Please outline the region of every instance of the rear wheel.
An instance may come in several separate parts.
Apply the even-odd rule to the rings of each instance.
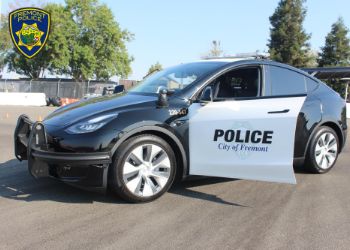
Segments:
[[[110,177],[111,189],[124,199],[131,202],[144,202],[153,200],[159,197],[170,188],[175,176],[176,166],[175,154],[169,144],[161,138],[153,135],[141,135],[130,139],[123,143],[115,156]]]
[[[335,164],[339,153],[339,139],[337,135],[334,130],[328,127],[321,127],[317,129],[317,130],[314,136],[311,140],[309,147],[306,164],[309,170],[315,173],[325,173],[329,171]]]

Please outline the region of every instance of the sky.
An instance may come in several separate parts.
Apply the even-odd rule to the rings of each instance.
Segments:
[[[178,0],[174,1],[156,0],[100,0],[111,8],[117,21],[123,29],[127,29],[134,34],[134,40],[127,44],[129,52],[134,58],[132,65],[132,73],[128,79],[141,79],[146,73],[151,65],[157,62],[167,67],[181,63],[197,60],[209,51],[213,40],[219,40],[225,54],[230,55],[240,53],[254,52],[258,50],[262,52],[267,51],[267,45],[270,25],[269,18],[273,13],[278,4],[279,0],[247,0],[243,1],[235,0]],[[305,5],[307,9],[307,14],[304,24],[305,30],[312,35],[310,42],[313,50],[319,50],[324,44],[326,34],[330,31],[332,25],[341,15],[344,19],[345,23],[350,28],[350,0],[308,0]],[[9,10],[21,7],[38,6],[48,2],[57,2],[64,3],[64,0],[0,0],[2,4],[1,12],[7,14]],[[10,76],[14,74],[6,74]]]

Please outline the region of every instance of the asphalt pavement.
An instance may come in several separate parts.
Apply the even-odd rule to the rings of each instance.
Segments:
[[[112,194],[103,195],[77,189],[51,179],[33,179],[27,171],[26,162],[18,162],[13,155],[13,133],[17,117],[24,112],[34,119],[41,119],[55,108],[43,107],[18,107],[0,106],[0,249],[226,249],[350,249],[350,148],[349,143],[340,156],[334,169],[327,174],[319,175],[304,173],[300,169],[296,175],[298,185],[280,184],[254,181],[234,180],[215,178],[188,181],[177,184],[166,194],[154,202],[143,204],[128,204]]]

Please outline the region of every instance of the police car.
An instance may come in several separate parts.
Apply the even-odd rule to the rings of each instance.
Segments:
[[[15,155],[20,160],[27,160],[30,173],[35,177],[52,177],[74,185],[91,189],[104,190],[108,187],[125,200],[133,202],[149,201],[157,198],[169,189],[176,177],[185,178],[191,175],[213,176],[296,184],[293,165],[300,164],[314,173],[325,173],[333,167],[345,143],[347,130],[345,101],[335,92],[319,80],[301,70],[282,64],[266,60],[248,60],[207,60],[183,64],[160,71],[144,79],[139,85],[127,92],[84,100],[58,109],[48,116],[41,122],[32,122],[25,114],[19,117],[15,133]]]

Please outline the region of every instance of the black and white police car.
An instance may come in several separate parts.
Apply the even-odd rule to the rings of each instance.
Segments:
[[[336,93],[319,80],[300,70],[286,65],[266,60],[206,60],[180,65],[163,70],[148,77],[136,87],[127,92],[89,99],[60,108],[45,118],[43,122],[32,122],[25,114],[19,117],[15,133],[15,155],[20,160],[27,159],[30,173],[35,177],[53,177],[68,183],[87,188],[104,190],[108,187],[127,201],[135,202],[150,201],[160,196],[170,188],[176,176],[183,178],[192,175],[213,176],[287,183],[296,183],[292,164],[303,163],[304,167],[315,173],[325,173],[333,167],[345,143],[347,130],[345,101]]]

